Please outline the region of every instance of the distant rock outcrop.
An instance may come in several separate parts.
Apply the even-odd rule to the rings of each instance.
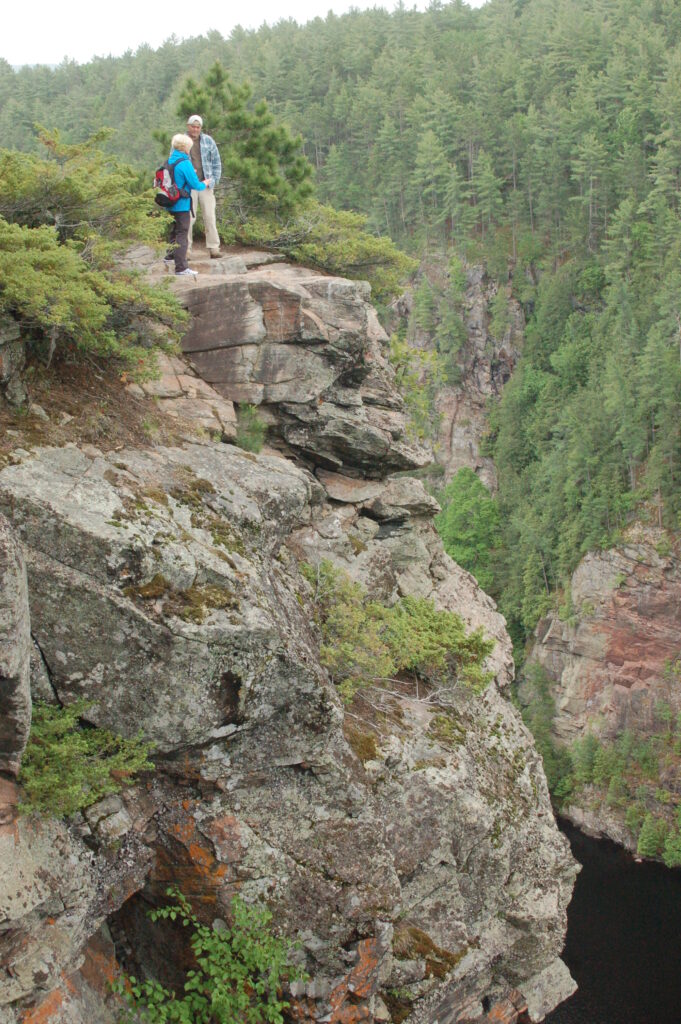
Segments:
[[[587,554],[573,574],[570,589],[570,609],[563,620],[555,613],[540,621],[527,669],[538,664],[550,681],[556,708],[553,730],[557,742],[567,744],[591,734],[608,743],[628,729],[641,743],[671,728],[681,710],[678,662],[681,651],[681,560],[666,531],[639,525],[631,528],[618,548]],[[591,832],[605,834],[629,847],[636,845],[635,835],[624,825],[624,807],[608,804],[588,789],[565,810],[576,823]],[[658,783],[670,794],[681,792],[681,766],[672,755]],[[671,808],[668,797],[664,804],[649,803],[648,809],[667,814]],[[670,724],[660,719],[660,709]]]
[[[497,338],[492,334],[490,305],[500,287],[488,279],[482,267],[472,265],[466,269],[466,282],[462,306],[462,315],[466,336],[459,350],[447,356],[455,365],[458,379],[456,384],[446,384],[438,389],[436,408],[441,417],[435,454],[436,460],[444,469],[444,478],[447,483],[461,468],[468,467],[474,471],[491,491],[497,489],[496,472],[492,459],[481,453],[481,442],[488,429],[487,410],[490,399],[499,396],[504,385],[509,380],[520,355],[525,324],[522,308],[512,294],[510,285],[505,286],[508,314],[502,336]],[[431,347],[433,338],[424,330],[416,330],[414,341],[418,348]],[[406,294],[397,306],[401,317],[410,317],[412,297]]]

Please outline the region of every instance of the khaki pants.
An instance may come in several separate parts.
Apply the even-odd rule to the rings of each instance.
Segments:
[[[189,230],[189,251],[192,247],[193,228],[199,206],[201,210],[206,237],[206,245],[209,250],[220,250],[220,241],[216,224],[216,202],[213,188],[207,188],[201,191],[191,191],[193,213]]]

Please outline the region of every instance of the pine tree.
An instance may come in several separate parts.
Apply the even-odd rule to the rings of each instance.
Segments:
[[[638,840],[637,852],[640,856],[651,857],[658,857],[662,852],[665,845],[667,834],[667,827],[666,822],[662,819],[655,818],[650,812],[645,817]]]
[[[244,222],[254,213],[272,213],[281,219],[291,214],[313,191],[311,180],[312,168],[303,153],[301,138],[295,138],[285,126],[277,123],[265,101],[252,102],[252,87],[248,83],[236,84],[220,64],[216,63],[199,84],[190,78],[184,85],[178,106],[178,114],[185,118],[200,111],[207,132],[214,137],[221,155],[227,204],[230,216],[238,222]]]

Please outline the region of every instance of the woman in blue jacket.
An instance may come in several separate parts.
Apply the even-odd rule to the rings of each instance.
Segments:
[[[172,138],[171,151],[168,162],[173,168],[175,185],[180,189],[186,190],[189,194],[178,199],[172,206],[168,208],[173,217],[167,254],[165,260],[168,264],[174,261],[176,276],[196,276],[197,272],[189,269],[187,262],[188,237],[191,220],[191,200],[190,196],[191,190],[202,191],[211,185],[211,180],[199,181],[189,156],[193,143],[191,138],[184,134],[177,134]]]

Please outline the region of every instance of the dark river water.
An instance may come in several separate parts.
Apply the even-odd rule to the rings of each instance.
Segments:
[[[639,864],[619,847],[607,841],[589,839],[566,824],[560,824],[571,843],[574,856],[583,865],[568,912],[568,931],[563,957],[579,986],[578,992],[546,1018],[547,1024],[681,1024],[681,870],[670,871],[661,865],[646,863]]]

